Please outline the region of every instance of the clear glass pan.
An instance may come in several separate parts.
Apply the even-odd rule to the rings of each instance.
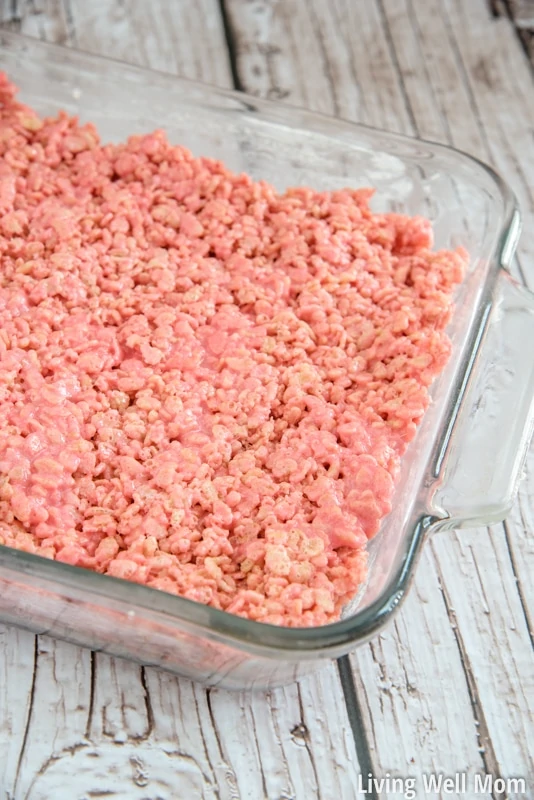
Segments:
[[[20,88],[22,99],[42,113],[53,114],[62,108],[96,124],[103,140],[115,141],[135,133],[164,128],[172,142],[185,144],[195,153],[219,158],[232,168],[272,182],[279,189],[300,183],[323,189],[367,185],[377,188],[375,208],[425,215],[433,221],[437,247],[466,246],[471,256],[470,272],[460,289],[450,332],[454,352],[446,369],[433,386],[432,405],[404,459],[393,510],[370,545],[370,574],[367,582],[340,622],[319,628],[288,629],[252,622],[175,596],[0,546],[0,620],[169,670],[207,684],[233,688],[278,686],[311,671],[322,660],[341,655],[367,640],[386,623],[406,593],[424,538],[435,529],[501,520],[513,502],[533,420],[534,374],[534,297],[513,282],[506,271],[518,239],[520,225],[515,200],[504,182],[488,167],[453,149],[388,133],[69,50],[6,33],[0,33],[0,66]]]

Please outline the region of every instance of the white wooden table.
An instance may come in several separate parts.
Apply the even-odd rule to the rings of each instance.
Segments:
[[[516,505],[507,523],[487,529],[440,534],[427,546],[410,596],[392,627],[358,652],[299,684],[261,695],[205,690],[186,681],[44,637],[0,626],[0,800],[85,800],[101,798],[181,800],[243,798],[258,800],[384,798],[402,797],[404,793],[368,786],[368,772],[378,778],[415,776],[417,797],[534,798],[534,665],[532,656],[534,601],[534,452]],[[327,112],[378,126],[453,144],[495,164],[512,184],[523,206],[525,228],[515,269],[534,289],[534,95],[531,67],[509,15],[518,8],[526,21],[531,0],[294,0],[7,0],[0,4],[1,24],[26,34]],[[467,791],[424,791],[424,774],[465,775]],[[525,779],[525,791],[512,782],[499,794],[500,783],[476,793],[475,776]]]

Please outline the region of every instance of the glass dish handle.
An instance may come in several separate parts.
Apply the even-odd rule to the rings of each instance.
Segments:
[[[534,294],[515,282],[504,269],[500,275],[490,314],[439,472],[438,485],[433,497],[433,504],[446,518],[445,527],[468,527],[500,521],[505,518],[515,499],[534,423]]]

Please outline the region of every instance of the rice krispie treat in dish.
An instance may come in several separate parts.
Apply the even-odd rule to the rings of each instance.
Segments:
[[[288,626],[320,625],[335,620],[366,575],[366,544],[388,512],[400,460],[429,402],[428,388],[447,360],[450,344],[444,331],[451,313],[452,295],[467,265],[465,252],[433,251],[431,228],[427,220],[370,211],[371,189],[318,192],[304,187],[282,192],[169,143],[161,130],[114,145],[101,145],[95,129],[63,114],[45,120],[15,100],[15,89],[3,75],[0,85],[0,544],[174,593],[251,619]]]

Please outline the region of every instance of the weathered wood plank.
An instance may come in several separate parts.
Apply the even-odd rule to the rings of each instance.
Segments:
[[[516,588],[503,526],[494,527],[436,536],[431,544],[449,612],[454,620],[460,648],[470,675],[479,706],[480,720],[488,738],[486,746],[493,750],[496,766],[504,777],[519,776],[532,781],[532,750],[530,744],[534,739],[534,662],[529,634],[520,598]]]
[[[534,158],[531,145],[534,116],[531,99],[534,84],[532,72],[522,51],[518,48],[512,27],[506,18],[493,20],[484,8],[447,1],[442,8],[470,89],[474,108],[484,128],[492,162],[510,184],[518,197],[524,218],[526,231],[530,230],[534,219]],[[523,271],[525,279],[530,286],[534,285],[534,274],[531,267],[534,248],[531,236],[524,235],[518,249],[520,261],[526,266]],[[466,36],[466,29],[476,31],[478,35]]]
[[[5,787],[6,791],[12,790],[14,798],[32,796],[32,786],[58,757],[68,753],[69,758],[84,744],[90,693],[90,651],[43,636],[38,636],[31,707],[24,742],[18,757],[18,769],[12,787]]]
[[[131,0],[126,4],[119,0],[57,0],[0,0],[0,24],[7,28],[48,41],[71,46],[148,67],[223,86],[231,86],[231,74],[218,0],[199,0],[193,4],[183,0],[171,3],[166,0],[157,0],[149,4],[141,0]]]
[[[0,22],[3,27],[31,36],[60,44],[74,44],[71,25],[69,25],[68,6],[63,0],[13,0],[0,0]]]
[[[321,112],[340,115],[349,120],[363,121],[393,130],[405,130],[407,125],[406,110],[390,86],[398,81],[388,50],[383,30],[379,24],[376,3],[369,3],[363,10],[349,0],[337,0],[331,4],[313,0],[304,5],[301,0],[271,2],[267,0],[228,0],[226,6],[235,41],[238,76],[243,89],[253,94],[281,100]],[[372,44],[376,59],[366,58]]]
[[[532,580],[534,557],[534,446],[532,446],[528,455],[525,470],[525,476],[519,490],[518,500],[505,524],[508,544],[514,572],[517,578],[520,595],[531,638],[534,644],[534,581]]]
[[[97,654],[92,673],[89,663],[79,662],[90,658],[90,652],[45,638],[37,663],[32,705],[21,757],[16,747],[7,766],[16,768],[16,776],[7,776],[4,785],[14,798],[47,799],[60,796],[61,787],[68,786],[71,797],[93,796],[108,793],[118,797],[143,797],[140,788],[171,800],[181,791],[184,797],[233,799],[251,797],[329,797],[333,788],[341,799],[360,796],[356,790],[358,770],[349,722],[336,670],[333,665],[298,685],[264,694],[212,692],[156,670],[141,670],[135,664]]]
[[[533,0],[506,0],[506,5],[514,21],[515,25],[519,28],[525,28],[534,29],[534,4]]]
[[[532,66],[534,66],[534,3],[530,0],[492,0],[492,9],[496,16],[501,15],[509,15],[513,22],[519,39]]]
[[[7,791],[13,787],[17,781],[20,759],[23,752],[31,715],[34,692],[34,671],[36,656],[36,638],[28,632],[0,625],[0,789]]]
[[[377,774],[414,776],[420,789],[422,773],[466,774],[469,786],[473,786],[475,774],[484,772],[486,766],[480,747],[479,726],[473,716],[470,697],[459,652],[447,610],[441,595],[438,576],[433,558],[427,549],[422,556],[414,587],[395,623],[368,646],[351,654],[355,684],[359,695],[366,728],[369,732],[371,752],[377,766]]]
[[[142,681],[142,673],[139,667],[135,664],[100,653],[93,655],[92,672],[92,704],[87,724],[88,736],[92,742],[100,742],[109,740],[121,744],[129,740],[141,741],[147,739],[151,731],[151,723],[147,693]]]
[[[61,786],[68,786],[69,797],[107,796],[145,798],[147,790],[153,796],[171,798],[180,790],[184,797],[231,798],[217,783],[202,744],[205,729],[210,727],[209,715],[195,721],[197,705],[187,682],[180,682],[169,676],[171,688],[185,688],[185,700],[179,708],[172,708],[160,683],[155,681],[150,688],[144,671],[132,663],[97,653],[84,671],[84,679],[92,684],[83,686],[84,709],[83,726],[85,733],[74,746],[49,748],[49,742],[40,740],[42,754],[31,753],[29,747],[25,774],[32,779],[30,797],[43,798],[61,797]],[[42,715],[45,730],[52,727],[53,709],[41,708],[46,692],[43,686],[35,694],[34,707],[36,716]],[[64,682],[66,693],[73,694],[73,688],[68,679]],[[72,725],[67,720],[63,728],[72,736]],[[69,654],[67,648],[57,642],[57,651]],[[172,735],[165,729],[172,725]],[[45,754],[49,757],[39,766]],[[80,650],[89,657],[90,651]]]
[[[219,5],[215,0],[196,0],[195,4],[182,0],[175,2],[160,0],[148,3],[143,0],[131,0],[127,3],[116,0],[92,0],[89,4],[83,0],[69,0],[68,4],[73,31],[75,45],[81,49],[106,55],[133,63],[226,87],[231,86],[231,74]]]
[[[295,798],[322,797],[337,797],[349,800],[362,795],[357,790],[359,768],[354,748],[354,743],[337,671],[333,665],[298,683],[272,692],[266,695],[245,693],[235,695],[219,691],[210,691],[210,709],[214,726],[218,733],[222,751],[234,766],[238,789],[241,797]],[[247,738],[242,735],[245,730],[253,730],[255,735]]]

